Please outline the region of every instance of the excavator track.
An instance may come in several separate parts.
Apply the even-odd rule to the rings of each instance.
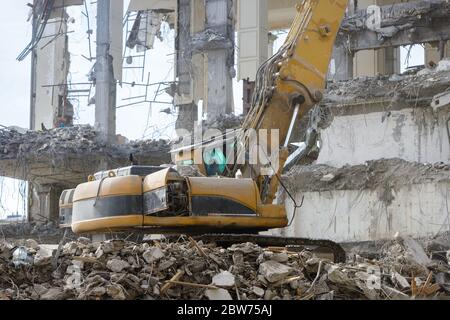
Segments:
[[[192,236],[196,241],[211,242],[215,242],[222,245],[229,245],[249,242],[254,243],[262,247],[268,247],[272,246],[276,247],[297,246],[302,246],[308,248],[312,247],[319,248],[326,248],[333,254],[335,263],[342,263],[346,261],[346,254],[344,249],[339,244],[329,240],[303,238],[287,237],[271,236],[252,234],[205,234],[203,235]]]

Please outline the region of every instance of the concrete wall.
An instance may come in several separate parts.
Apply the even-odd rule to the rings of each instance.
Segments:
[[[421,108],[415,109],[405,109],[397,111],[391,111],[389,117],[385,111],[342,116],[336,116],[329,127],[321,131],[321,140],[322,146],[317,163],[338,167],[361,164],[369,160],[374,160],[384,158],[400,158],[408,161],[433,163],[440,162],[448,162],[450,158],[450,146],[446,123],[448,116],[448,106],[446,111],[435,112],[430,108],[425,109]]]
[[[298,210],[295,220],[291,227],[276,232],[289,236],[330,239],[341,242],[366,241],[392,238],[398,232],[403,235],[408,235],[416,237],[423,236],[431,236],[441,232],[450,230],[450,214],[448,208],[448,203],[450,192],[450,181],[446,182],[410,185],[406,185],[397,190],[393,190],[394,200],[389,204],[380,200],[380,190],[340,190],[300,193],[296,195],[296,201],[301,202],[301,197],[305,196],[303,207]],[[291,201],[287,201],[287,208],[290,216],[292,216],[293,208]]]

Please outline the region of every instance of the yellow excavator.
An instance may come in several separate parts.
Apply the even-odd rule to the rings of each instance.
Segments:
[[[266,61],[258,70],[251,109],[244,121],[242,128],[235,136],[226,154],[228,158],[219,176],[208,176],[208,162],[197,166],[204,177],[185,177],[172,168],[136,166],[101,172],[89,177],[89,181],[79,185],[73,190],[63,191],[60,202],[61,225],[72,229],[74,233],[96,233],[114,230],[141,230],[147,233],[174,233],[195,235],[202,239],[220,242],[242,242],[251,241],[263,245],[324,247],[332,250],[335,262],[345,260],[345,253],[339,245],[328,240],[260,236],[257,232],[286,227],[289,223],[284,204],[273,204],[279,186],[284,186],[280,177],[285,163],[289,155],[288,147],[294,127],[322,98],[334,43],[348,4],[348,0],[306,0],[297,5],[297,15],[284,44],[277,53]],[[268,154],[278,156],[279,162],[276,169],[267,155],[267,159],[251,165],[247,159],[255,146],[251,133],[262,129],[278,129],[279,145],[278,150],[271,150],[272,143],[271,138],[260,138],[257,145],[266,145]],[[176,155],[177,165],[193,163],[197,153],[203,151],[203,146],[180,150]],[[300,207],[292,197],[296,208]]]

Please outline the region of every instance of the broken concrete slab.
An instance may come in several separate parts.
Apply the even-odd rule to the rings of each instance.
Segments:
[[[265,294],[265,293],[264,289],[260,288],[261,287],[254,286],[253,288],[252,286],[252,291],[255,295],[259,297],[263,297]]]
[[[274,283],[284,279],[292,273],[293,269],[290,267],[275,261],[271,260],[270,260],[260,264],[259,269],[259,273],[263,275],[268,282]]]
[[[122,287],[120,285],[114,284],[116,285],[111,285],[107,286],[106,291],[109,297],[110,297],[115,300],[126,300],[126,296],[124,292]]]
[[[228,271],[224,271],[212,277],[212,285],[224,288],[231,288],[235,286],[235,276],[231,273]]]
[[[39,245],[38,248],[37,252],[34,258],[34,265],[38,266],[42,266],[50,264],[52,261],[52,259],[58,248],[58,245]]]
[[[36,240],[32,239],[28,239],[25,241],[25,245],[28,249],[29,248],[37,250],[39,248],[39,244]]]
[[[280,263],[284,263],[288,261],[289,259],[289,257],[287,253],[285,252],[283,252],[279,253],[274,253],[269,259]]]
[[[325,182],[330,182],[334,180],[335,178],[336,177],[332,174],[327,174],[323,176],[320,180],[320,181]]]
[[[119,259],[112,259],[107,262],[107,268],[112,271],[115,272],[119,273],[126,269],[127,269],[130,267],[129,263],[123,260]]]
[[[66,295],[63,289],[59,288],[50,288],[49,290],[40,296],[40,299],[43,300],[63,300],[66,296]]]
[[[283,176],[284,180],[290,191],[304,192],[313,191],[346,190],[350,190],[375,189],[388,184],[392,188],[406,185],[423,183],[431,181],[435,182],[446,181],[450,181],[450,170],[443,168],[438,168],[431,164],[426,164],[406,161],[401,159],[382,159],[380,160],[369,161],[364,164],[353,166],[345,166],[341,168],[336,168],[326,165],[315,165],[294,167]],[[327,174],[332,174],[336,178],[332,181],[321,181],[322,177]]]
[[[394,300],[409,300],[410,298],[409,296],[396,289],[393,288],[385,285],[382,285],[382,288],[387,295],[389,299]]]
[[[406,278],[401,275],[397,272],[393,271],[391,276],[394,283],[398,285],[401,289],[406,289],[410,288],[410,284],[406,279]]]
[[[425,251],[419,243],[410,237],[405,236],[401,236],[399,239],[403,244],[408,255],[408,258],[412,261],[421,265],[425,266],[425,267],[431,264],[431,260],[430,259],[427,255]]]
[[[205,291],[205,296],[210,300],[233,300],[231,296],[227,290],[221,288],[219,289],[209,289]]]
[[[423,74],[403,75],[401,79],[396,79],[390,80],[391,76],[361,77],[347,81],[333,82],[328,83],[328,89],[321,104],[335,108],[333,112],[339,112],[338,110],[346,104],[354,102],[363,101],[390,100],[394,99],[398,100],[402,99],[407,102],[413,99],[415,90],[420,90],[422,100],[417,102],[417,106],[429,106],[434,95],[438,94],[446,90],[450,82],[450,72],[445,70],[441,71],[432,70],[430,73]]]
[[[159,260],[164,257],[164,253],[163,252],[160,248],[156,247],[152,247],[143,253],[143,257],[146,262],[148,263],[152,263]]]
[[[89,126],[77,126],[41,131],[29,131],[23,134],[13,130],[0,129],[0,175],[34,182],[38,184],[57,184],[69,188],[86,181],[87,176],[96,172],[102,167],[105,158],[117,167],[129,165],[130,154],[133,154],[133,159],[141,164],[154,165],[170,163],[170,145],[165,140],[157,141],[153,140],[133,141],[123,144],[108,145],[100,141],[94,129]],[[16,169],[19,165],[21,170]]]

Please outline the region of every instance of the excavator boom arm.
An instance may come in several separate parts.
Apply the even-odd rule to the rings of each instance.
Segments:
[[[322,98],[335,40],[348,5],[348,0],[305,0],[295,8],[298,12],[285,42],[278,52],[261,66],[258,71],[252,105],[243,125],[243,129],[237,138],[238,148],[236,159],[242,156],[240,152],[252,152],[251,148],[260,148],[261,144],[266,146],[268,152],[267,157],[273,158],[274,154],[279,158],[278,168],[273,168],[271,178],[263,177],[261,170],[263,163],[239,165],[235,164],[229,172],[232,177],[240,169],[245,177],[251,177],[258,183],[263,200],[267,203],[271,203],[277,188],[277,176],[284,165],[287,155],[287,145],[295,123],[309,112]],[[259,136],[258,146],[251,142],[251,134],[263,129],[270,130],[278,130],[280,150],[271,150],[270,134],[266,141]],[[261,153],[258,149],[259,156],[261,160]]]

